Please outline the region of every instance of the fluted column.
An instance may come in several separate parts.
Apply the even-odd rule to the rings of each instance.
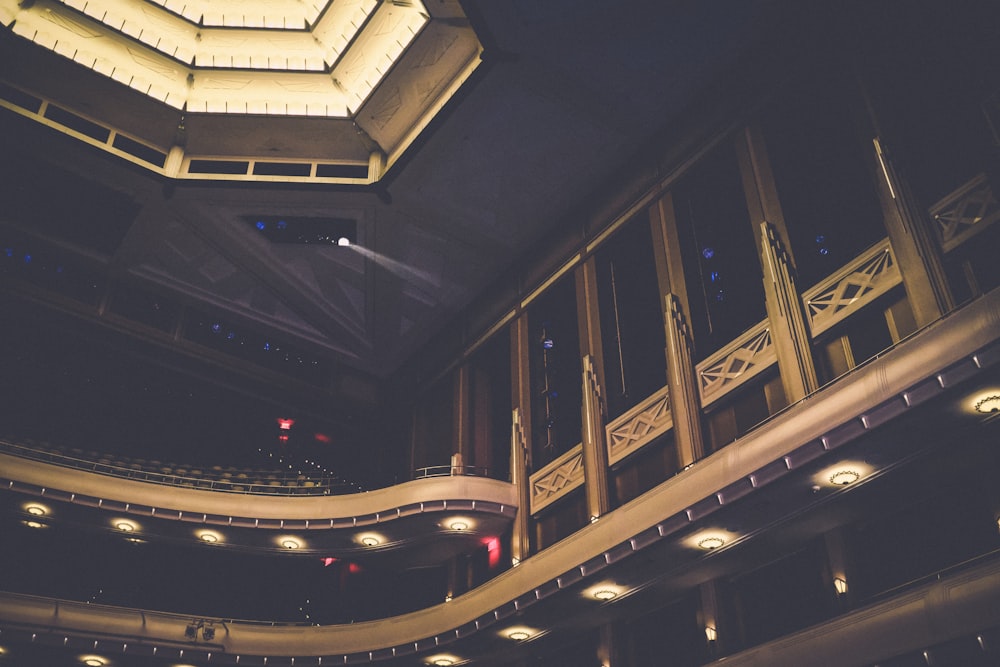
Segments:
[[[797,401],[818,388],[818,382],[812,356],[810,336],[801,299],[796,285],[794,273],[790,258],[772,225],[763,220],[760,224],[760,234],[765,297],[772,342],[775,348],[784,390],[789,403]]]
[[[664,298],[665,305],[664,318],[666,337],[667,374],[668,392],[679,466],[684,467],[704,456],[702,435],[699,393],[692,354],[693,342],[680,299],[674,293],[667,293]]]
[[[608,460],[604,422],[604,412],[601,400],[601,392],[591,356],[584,355],[583,363],[582,439],[582,444],[586,499],[588,512],[592,520],[605,514],[611,508],[608,487]]]

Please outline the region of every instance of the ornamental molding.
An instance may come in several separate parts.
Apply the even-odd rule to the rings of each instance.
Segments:
[[[583,452],[581,443],[559,457],[534,474],[530,478],[530,487],[531,491],[530,504],[531,513],[535,514],[542,509],[582,485],[584,477]]]

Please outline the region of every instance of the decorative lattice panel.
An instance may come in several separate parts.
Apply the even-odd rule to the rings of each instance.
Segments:
[[[901,282],[901,275],[887,240],[883,240],[839,272],[820,283],[806,294],[805,299],[812,335],[816,336],[846,318]]]
[[[943,250],[947,252],[960,245],[977,233],[987,227],[1000,217],[1000,206],[993,192],[991,184],[985,175],[979,175],[933,206],[930,210],[930,214],[937,224]]]
[[[612,422],[607,427],[608,464],[613,464],[631,454],[671,429],[673,425],[669,399],[668,388],[664,387],[635,407]]]
[[[697,369],[702,406],[707,405],[750,379],[776,362],[776,356],[767,322],[765,321],[750,329],[738,339],[698,365]]]
[[[530,480],[531,496],[531,510],[533,514],[565,495],[582,484],[584,480],[584,469],[581,443],[531,476]]]

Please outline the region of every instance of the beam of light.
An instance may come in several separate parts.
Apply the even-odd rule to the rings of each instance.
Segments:
[[[438,288],[440,284],[430,272],[420,270],[397,260],[388,257],[380,253],[356,244],[350,244],[349,248],[361,254],[402,279],[415,284]]]

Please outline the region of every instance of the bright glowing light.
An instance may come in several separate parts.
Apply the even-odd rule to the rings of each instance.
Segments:
[[[318,432],[314,434],[314,439],[318,442],[327,444],[332,442],[332,438],[328,434]]]
[[[500,636],[516,641],[524,641],[536,635],[539,631],[536,629],[524,626],[514,626],[500,632]]]
[[[698,545],[701,549],[711,550],[719,548],[725,545],[725,541],[722,537],[716,536],[710,536],[699,540]]]
[[[24,505],[24,511],[33,516],[44,516],[48,514],[49,510],[46,506],[36,503],[31,503]]]
[[[428,660],[427,664],[444,667],[447,666],[454,665],[460,660],[456,656],[441,654],[432,656],[427,659]]]
[[[202,530],[196,533],[197,537],[203,542],[213,544],[221,541],[221,539],[219,534],[213,531]]]
[[[860,473],[856,471],[848,469],[835,471],[829,478],[829,483],[840,486],[845,486],[857,481],[860,477]]]
[[[279,418],[278,417],[277,421],[280,430],[290,430],[295,423],[295,419]]]
[[[293,550],[298,549],[300,545],[298,541],[290,538],[285,538],[280,541],[280,544],[283,548]]]
[[[321,559],[324,565],[324,567],[327,567],[331,565],[336,562],[337,562],[338,559],[334,557],[326,557]]]
[[[45,527],[45,524],[35,521],[24,521],[24,525],[30,528],[34,528],[36,529]]]
[[[128,533],[136,531],[137,525],[131,521],[121,520],[116,520],[113,525],[119,531]]]
[[[593,597],[599,600],[609,600],[613,599],[618,596],[615,591],[608,589],[601,589],[593,592]]]
[[[988,414],[1000,411],[1000,394],[991,394],[977,398],[973,405],[975,411],[982,414]]]
[[[376,546],[380,544],[380,540],[377,536],[369,534],[370,535],[366,535],[360,536],[359,540],[362,545],[370,547]]]
[[[345,247],[349,247],[351,244],[350,240],[346,237],[341,237],[337,239],[337,245],[340,246]]]
[[[78,658],[80,662],[88,667],[101,667],[108,664],[107,660],[101,656],[91,655],[83,655]]]

